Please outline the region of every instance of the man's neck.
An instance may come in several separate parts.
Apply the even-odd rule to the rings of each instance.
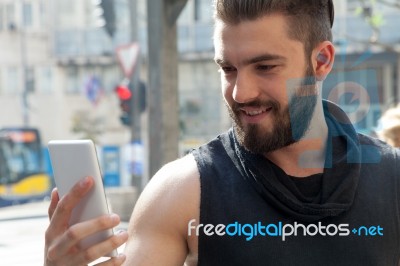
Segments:
[[[286,172],[286,174],[298,177],[305,177],[314,174],[323,172],[325,157],[326,142],[328,135],[328,128],[325,119],[321,96],[319,96],[308,130],[301,140],[293,144],[265,155],[265,157],[277,165]]]

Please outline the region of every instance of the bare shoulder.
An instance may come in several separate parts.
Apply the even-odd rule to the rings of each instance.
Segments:
[[[177,204],[174,206],[186,205],[194,199],[196,192],[199,192],[200,187],[199,174],[196,162],[191,154],[169,163],[162,167],[152,178],[145,188],[141,196],[141,201],[156,202],[161,205],[166,204],[167,206],[162,207],[168,207],[168,204]],[[138,208],[141,208],[139,204]]]
[[[188,182],[198,179],[199,174],[196,162],[193,155],[190,154],[169,163],[164,166],[156,173],[151,182],[166,182],[164,181],[175,183],[184,181]]]
[[[134,209],[129,226],[129,239],[126,246],[126,251],[128,265],[162,265],[182,265],[187,256],[190,252],[187,241],[187,224],[192,219],[198,219],[199,215],[200,195],[200,187],[199,174],[196,162],[191,154],[167,164],[160,169],[151,180],[142,192]],[[154,254],[150,257],[147,255]]]

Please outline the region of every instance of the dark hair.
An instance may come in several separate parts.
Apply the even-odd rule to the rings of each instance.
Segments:
[[[276,13],[280,13],[288,17],[288,34],[289,38],[300,41],[304,43],[306,55],[310,55],[313,49],[321,42],[327,40],[332,41],[331,23],[333,18],[331,14],[332,0],[214,0],[214,19],[223,21],[225,23],[235,25],[247,20],[255,20],[269,14]]]

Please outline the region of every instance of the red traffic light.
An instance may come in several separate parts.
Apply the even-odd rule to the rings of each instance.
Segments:
[[[116,92],[119,98],[119,99],[123,100],[127,100],[131,98],[132,94],[130,90],[127,86],[123,85],[118,85],[115,89]]]

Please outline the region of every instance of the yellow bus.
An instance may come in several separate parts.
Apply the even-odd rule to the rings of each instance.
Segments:
[[[34,128],[2,128],[0,131],[0,207],[24,203],[34,201],[41,200],[49,196],[53,185],[52,178],[44,170],[44,158],[39,131]]]

